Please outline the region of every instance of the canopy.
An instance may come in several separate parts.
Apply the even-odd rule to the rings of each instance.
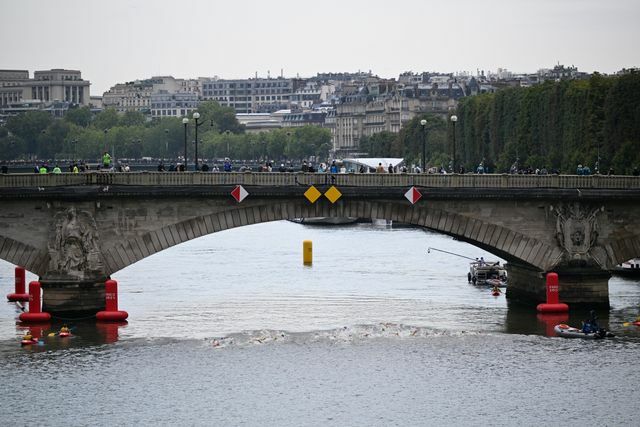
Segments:
[[[390,164],[396,167],[404,163],[404,158],[346,158],[342,160],[344,165],[347,170],[352,170],[357,171],[362,164],[369,169],[375,169],[380,163],[386,170]]]

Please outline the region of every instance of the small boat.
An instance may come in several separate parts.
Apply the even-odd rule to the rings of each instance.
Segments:
[[[502,292],[498,287],[497,285],[494,285],[491,291],[493,297],[494,296],[499,296],[503,293]]]
[[[623,276],[636,276],[640,277],[640,258],[633,258],[620,264],[619,264],[611,270],[612,273]]]
[[[63,326],[60,330],[58,334],[59,337],[63,337],[62,338],[71,336],[71,334],[69,328],[65,326]]]
[[[503,265],[502,267],[499,261],[490,261],[478,260],[470,263],[470,267],[468,275],[468,282],[480,286],[490,286],[507,287],[507,272]]]
[[[575,328],[565,324],[559,324],[554,327],[554,332],[559,336],[567,338],[599,339],[611,337],[614,337],[614,334],[602,328],[595,332],[583,332],[582,329]]]
[[[356,217],[312,217],[310,218],[294,218],[290,220],[292,222],[309,225],[343,225],[356,223],[359,219]]]

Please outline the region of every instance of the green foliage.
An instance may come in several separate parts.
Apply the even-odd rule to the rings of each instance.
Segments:
[[[549,82],[530,88],[511,88],[494,93],[465,98],[460,101],[457,114],[458,118],[459,159],[468,170],[484,159],[486,164],[495,163],[497,172],[506,172],[515,161],[522,167],[557,169],[564,173],[574,173],[578,164],[588,165],[593,171],[599,155],[601,172],[611,168],[620,173],[629,173],[638,162],[636,153],[640,151],[640,104],[636,101],[640,96],[640,74],[632,72],[618,77],[605,77],[596,73],[589,80],[575,81]]]
[[[64,120],[75,125],[83,127],[87,127],[91,122],[92,118],[92,114],[89,107],[84,107],[78,108],[69,109],[65,115]]]
[[[199,122],[209,124],[212,120],[217,133],[225,133],[227,130],[233,133],[243,133],[245,129],[237,120],[234,109],[230,107],[224,107],[215,101],[205,101],[200,104],[198,108],[198,112],[200,115]]]

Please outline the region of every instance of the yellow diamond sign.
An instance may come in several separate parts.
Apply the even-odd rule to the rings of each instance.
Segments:
[[[335,203],[342,195],[342,194],[335,186],[331,186],[325,193],[325,197],[332,203]]]
[[[312,203],[314,203],[321,195],[320,191],[318,190],[313,186],[311,186],[304,194],[305,197]]]

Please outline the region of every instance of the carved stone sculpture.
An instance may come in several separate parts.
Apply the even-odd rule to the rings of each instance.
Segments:
[[[556,238],[560,246],[565,249],[568,260],[581,260],[588,261],[592,258],[589,253],[592,247],[596,244],[598,236],[598,225],[596,216],[599,212],[604,211],[604,207],[595,208],[578,203],[572,203],[550,208],[556,214]]]
[[[65,277],[77,279],[89,279],[99,275],[103,268],[101,256],[98,246],[98,234],[95,220],[89,212],[79,211],[74,208],[70,208],[58,213],[54,217],[53,225],[54,229],[50,234],[48,249],[50,257],[48,276]]]

